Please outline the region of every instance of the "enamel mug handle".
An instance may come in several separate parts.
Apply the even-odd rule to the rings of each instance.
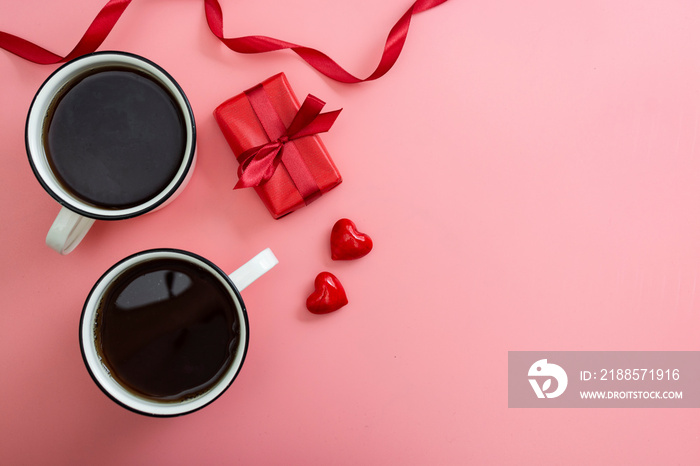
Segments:
[[[58,252],[65,255],[69,253],[77,246],[87,233],[94,222],[94,219],[82,216],[63,206],[51,227],[46,238],[46,244]]]
[[[271,269],[278,264],[278,260],[269,248],[265,249],[254,257],[231,274],[230,273],[229,277],[240,292]]]

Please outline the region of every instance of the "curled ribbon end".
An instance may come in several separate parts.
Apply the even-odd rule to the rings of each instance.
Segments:
[[[263,182],[255,183],[257,182],[252,182],[244,175],[239,178],[239,179],[236,184],[233,188],[233,190],[243,189],[257,186]]]

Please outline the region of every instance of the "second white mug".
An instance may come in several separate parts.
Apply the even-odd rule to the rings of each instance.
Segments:
[[[96,283],[86,299],[80,322],[80,346],[86,368],[99,388],[116,403],[134,412],[157,417],[170,417],[190,413],[206,406],[223,394],[237,376],[245,359],[249,338],[249,326],[246,307],[239,292],[279,263],[270,249],[266,249],[229,275],[207,259],[191,252],[175,249],[154,249],[137,253],[122,260],[109,269]]]

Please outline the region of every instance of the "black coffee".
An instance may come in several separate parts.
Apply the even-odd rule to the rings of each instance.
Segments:
[[[212,274],[199,266],[184,259],[153,259],[136,265],[121,274],[105,293],[98,312],[95,330],[96,345],[103,362],[115,380],[132,392],[159,401],[180,401],[204,393],[216,384],[230,366],[235,356],[240,336],[236,306],[227,288]]]
[[[43,134],[48,160],[59,182],[71,193],[87,203],[104,208],[117,209],[132,207],[144,203],[164,190],[174,177],[185,156],[186,132],[182,113],[169,91],[149,76],[128,68],[109,68],[96,71],[75,80],[64,89],[51,106]]]

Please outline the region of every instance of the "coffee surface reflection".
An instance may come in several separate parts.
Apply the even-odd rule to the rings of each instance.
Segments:
[[[127,389],[141,396],[160,401],[181,401],[204,393],[218,382],[234,359],[239,337],[239,325],[235,303],[229,291],[217,277],[193,263],[182,259],[160,258],[136,264],[121,274],[104,294],[98,313],[95,330],[96,345],[103,362],[115,380]]]

